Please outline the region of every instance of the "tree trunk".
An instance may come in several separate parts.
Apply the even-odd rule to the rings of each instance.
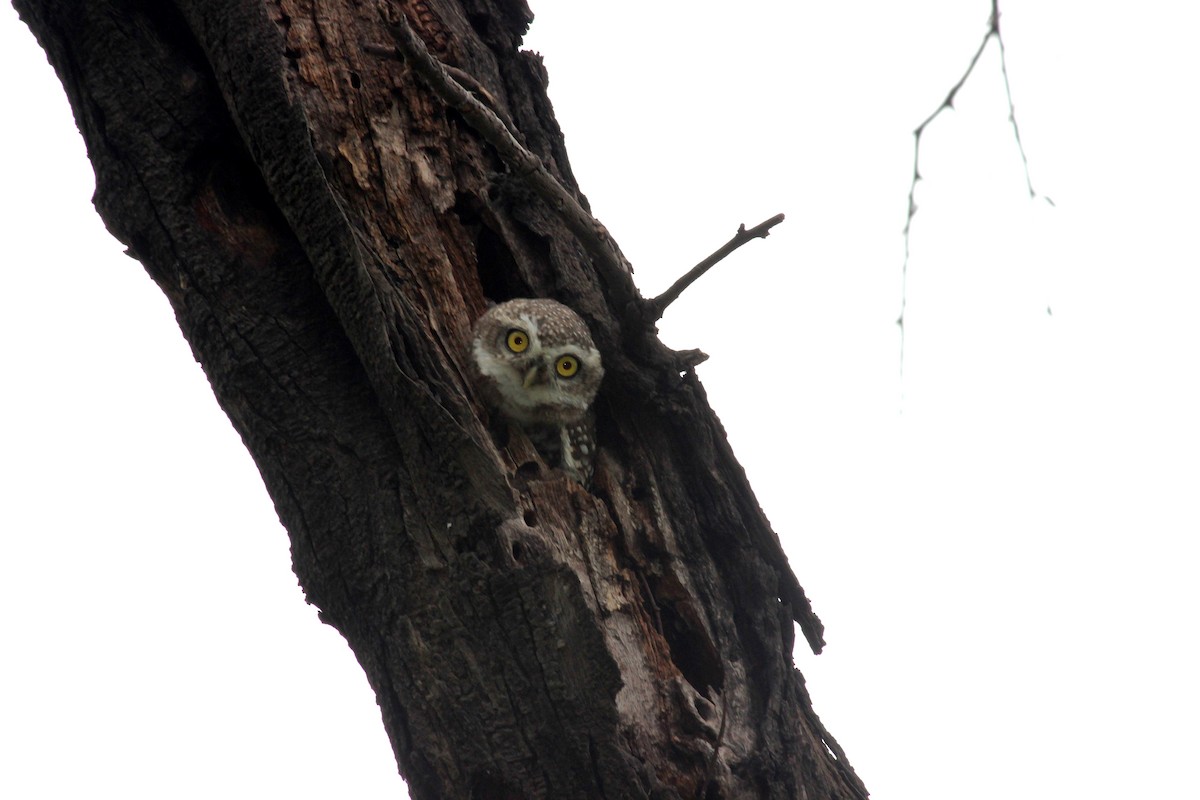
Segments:
[[[97,176],[96,206],[109,227],[164,291],[218,398],[255,460],[291,539],[294,567],[309,601],[344,635],[372,683],[402,772],[414,798],[855,798],[866,792],[813,712],[792,656],[794,619],[817,651],[821,631],[690,367],[696,360],[662,346],[628,274],[597,269],[597,254],[460,113],[447,106],[406,60],[378,55],[392,45],[388,21],[406,20],[431,53],[499,114],[582,205],[547,95],[540,58],[517,48],[532,16],[522,0],[329,0],[15,0],[64,83]],[[519,440],[498,444],[471,385],[466,360],[471,324],[491,302],[522,296],[557,298],[584,316],[603,355],[607,375],[596,404],[600,457],[590,490],[544,465]]]

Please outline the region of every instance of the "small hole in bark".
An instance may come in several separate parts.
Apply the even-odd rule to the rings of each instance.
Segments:
[[[349,78],[351,86],[356,90],[361,88],[361,79],[358,73],[351,71],[349,74]]]
[[[705,632],[690,620],[691,614],[685,613],[667,598],[658,598],[663,630],[673,661],[683,674],[684,678],[701,693],[706,692],[710,687],[719,691],[723,690],[724,674],[719,658],[712,643]]]
[[[529,527],[535,527],[538,523],[536,512],[531,509],[525,511],[523,517],[525,524]]]
[[[538,477],[540,471],[540,467],[538,463],[534,461],[527,461],[519,466],[517,470],[517,475],[522,478],[528,480]]]
[[[511,545],[511,552],[514,561],[521,561],[524,554],[524,545],[519,541],[513,541]]]
[[[465,227],[476,232],[476,258],[480,283],[486,297],[497,303],[517,297],[531,297],[530,288],[512,277],[524,274],[525,267],[519,266],[510,245],[481,219],[479,210],[464,202],[460,202],[454,207]],[[531,235],[521,244],[531,251],[528,259],[536,263],[550,263],[550,248],[542,238]]]
[[[467,18],[471,26],[480,37],[486,40],[490,38],[487,34],[489,26],[493,19],[491,15],[475,13],[476,14],[468,14]]]

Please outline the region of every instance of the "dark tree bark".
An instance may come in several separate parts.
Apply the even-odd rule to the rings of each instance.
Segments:
[[[373,685],[400,768],[415,798],[855,798],[866,792],[816,717],[792,658],[794,619],[819,651],[820,629],[689,365],[694,362],[661,346],[629,276],[596,269],[596,258],[461,115],[444,104],[403,60],[378,56],[368,45],[391,45],[387,20],[407,19],[429,51],[487,99],[580,203],[538,57],[517,49],[531,16],[523,0],[329,0],[15,0],[65,85],[97,176],[96,206],[109,227],[164,291],[218,398],[254,458],[291,539],[294,567],[309,601],[345,636]],[[597,402],[600,461],[591,491],[542,465],[518,435],[498,445],[469,383],[465,359],[471,322],[492,302],[519,296],[554,296],[586,317],[605,359],[606,379]]]

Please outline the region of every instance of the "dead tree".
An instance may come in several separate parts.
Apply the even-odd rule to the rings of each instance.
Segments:
[[[15,0],[63,82],[96,173],[96,208],[164,292],[216,395],[255,460],[291,539],[294,568],[309,601],[345,636],[374,688],[399,765],[414,798],[857,798],[866,792],[815,715],[791,656],[795,621],[817,651],[822,632],[692,370],[699,354],[672,352],[657,340],[653,323],[665,302],[641,298],[615,246],[587,216],[545,89],[540,58],[518,48],[532,15],[522,0],[329,0]],[[522,296],[555,297],[586,317],[605,359],[606,379],[597,403],[600,462],[590,490],[542,464],[522,440],[497,441],[473,392],[465,363],[470,327],[489,302]]]

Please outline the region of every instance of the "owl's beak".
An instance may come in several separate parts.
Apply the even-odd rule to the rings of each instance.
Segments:
[[[527,389],[536,384],[547,382],[547,373],[544,364],[535,364],[526,371],[523,381],[523,387]]]

